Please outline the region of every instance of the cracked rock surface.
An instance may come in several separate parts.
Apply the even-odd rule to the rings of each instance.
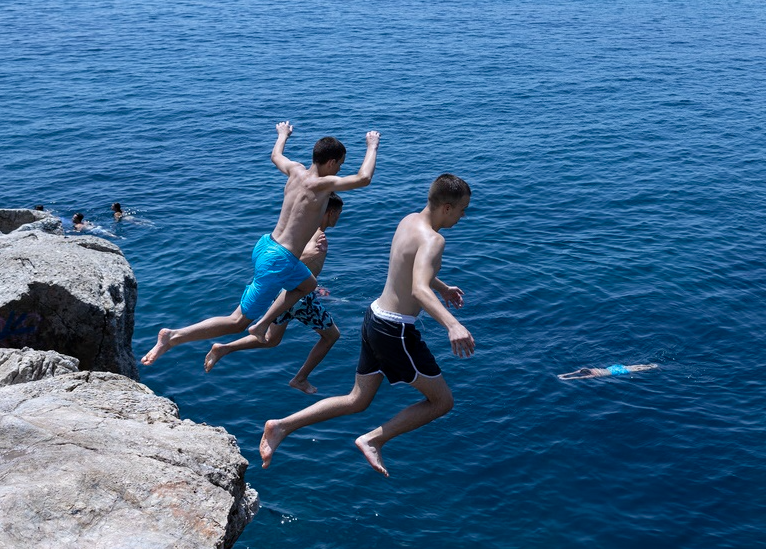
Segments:
[[[0,547],[71,548],[230,548],[257,510],[258,494],[243,482],[248,463],[242,456],[234,438],[223,429],[180,420],[175,403],[155,395],[147,387],[120,375],[102,372],[78,372],[0,388]]]
[[[54,219],[43,212],[31,212],[23,210],[0,210],[0,226],[6,234],[0,235],[0,347],[24,348],[29,347],[40,350],[54,350],[79,359],[79,370],[108,371],[122,374],[137,380],[139,376],[131,345],[137,296],[137,284],[132,269],[119,248],[107,240],[87,235],[65,236],[44,230],[46,223],[55,225]]]
[[[72,357],[62,355],[54,351],[36,351],[28,348],[14,349],[0,348],[0,387],[34,381],[45,378],[79,371],[78,366],[79,361]]]

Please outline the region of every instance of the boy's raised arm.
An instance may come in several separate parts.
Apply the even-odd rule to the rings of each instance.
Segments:
[[[376,131],[371,131],[366,134],[367,149],[364,160],[357,174],[341,177],[334,176],[326,178],[329,190],[338,191],[343,191],[363,187],[369,185],[372,179],[375,169],[377,154],[380,138],[380,133]]]
[[[271,158],[272,161],[279,170],[286,175],[290,176],[290,170],[297,166],[301,166],[301,164],[297,162],[289,160],[284,154],[284,148],[287,141],[293,130],[293,126],[289,124],[289,120],[276,124],[276,129],[278,136],[272,151]]]

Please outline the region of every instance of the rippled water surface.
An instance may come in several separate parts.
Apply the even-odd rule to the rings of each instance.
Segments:
[[[411,389],[384,385],[369,411],[298,431],[281,446],[269,471],[259,469],[258,445],[265,420],[291,413],[316,400],[286,386],[315,341],[313,331],[291,325],[280,348],[227,355],[209,375],[201,369],[209,341],[178,347],[141,372],[144,384],[179,403],[183,417],[227,428],[251,463],[247,480],[260,492],[263,507],[235,546],[292,548],[425,547],[545,548],[762,547],[766,528],[763,344],[766,315],[764,304],[766,11],[759,1],[629,2],[482,0],[475,2],[276,2],[8,0],[0,5],[0,207],[30,207],[39,202],[68,220],[76,210],[116,235],[140,282],[133,350],[138,358],[152,346],[160,326],[177,327],[233,310],[252,272],[249,254],[257,238],[276,224],[284,178],[269,161],[276,121],[288,119],[296,126],[286,154],[308,164],[314,140],[329,134],[339,137],[349,149],[343,174],[355,171],[363,158],[365,132],[376,128],[382,135],[377,171],[371,187],[347,193],[342,221],[328,232],[331,250],[320,282],[343,337],[311,378],[323,397],[344,392],[352,386],[362,314],[384,285],[389,241],[400,217],[423,206],[429,181],[446,170],[462,176],[474,190],[468,217],[449,230],[441,278],[464,289],[467,304],[457,315],[477,340],[477,354],[466,361],[451,356],[445,330],[426,316],[419,325],[456,396],[452,413],[385,446],[388,480],[370,469],[352,441],[418,397]],[[564,382],[555,375],[583,367],[656,362],[658,370],[629,376]],[[108,209],[117,200],[135,219],[114,225]]]

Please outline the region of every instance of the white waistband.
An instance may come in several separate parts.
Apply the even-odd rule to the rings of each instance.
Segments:
[[[405,324],[415,324],[416,318],[415,316],[405,315],[399,313],[387,311],[383,309],[377,304],[377,299],[370,305],[373,312],[378,318],[389,321]]]

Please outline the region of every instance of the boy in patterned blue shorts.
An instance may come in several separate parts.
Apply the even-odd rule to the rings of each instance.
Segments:
[[[320,338],[310,352],[304,363],[289,385],[308,394],[313,394],[318,391],[307,379],[316,366],[321,362],[335,343],[340,337],[340,333],[331,316],[319,299],[316,289],[300,299],[298,303],[277,318],[267,331],[265,343],[250,335],[228,344],[214,344],[205,359],[205,369],[208,373],[221,357],[236,351],[257,348],[271,348],[279,345],[289,322],[294,319],[315,330]],[[325,233],[327,228],[336,226],[343,208],[343,200],[336,194],[332,192],[321,225],[307,245],[300,259],[309,268],[316,278],[320,274],[326,258],[328,247]]]

